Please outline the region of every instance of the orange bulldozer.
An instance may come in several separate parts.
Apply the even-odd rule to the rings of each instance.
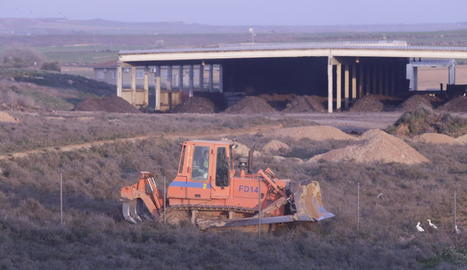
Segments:
[[[234,160],[233,155],[236,144],[231,141],[192,140],[183,143],[177,174],[175,178],[163,192],[157,188],[154,176],[148,172],[142,172],[137,183],[129,186],[122,187],[120,193],[122,204],[123,217],[130,223],[139,223],[144,219],[164,221],[170,224],[178,224],[183,221],[191,222],[201,229],[278,224],[296,222],[314,222],[324,220],[335,216],[323,207],[319,183],[314,180],[305,185],[286,179],[279,179],[271,169],[264,169],[252,174],[250,170],[254,151],[250,150],[248,159],[243,157],[238,160],[238,173],[234,168]]]

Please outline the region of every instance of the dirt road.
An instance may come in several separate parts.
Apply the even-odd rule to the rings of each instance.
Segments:
[[[205,132],[193,133],[189,135],[185,133],[157,133],[126,138],[121,138],[106,140],[99,140],[92,142],[68,145],[45,147],[31,150],[0,155],[0,160],[23,158],[31,155],[44,153],[47,152],[67,152],[85,149],[89,149],[93,147],[101,146],[106,144],[135,142],[147,139],[161,137],[170,139],[185,138],[202,138],[215,136],[218,137],[242,135],[252,134],[273,129],[281,128],[281,125],[261,125],[245,130],[237,130],[231,131],[223,130],[217,133],[209,132],[210,133]]]

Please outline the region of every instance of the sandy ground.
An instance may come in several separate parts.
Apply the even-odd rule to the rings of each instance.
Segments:
[[[419,80],[418,85],[420,90],[436,89],[437,91],[440,87],[440,83],[444,83],[443,84],[445,88],[448,81],[448,68],[434,68],[424,67],[419,69],[419,74],[418,72]],[[467,84],[467,65],[458,65],[456,68],[456,84]]]

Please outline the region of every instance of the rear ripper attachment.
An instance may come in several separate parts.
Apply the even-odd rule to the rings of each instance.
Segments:
[[[165,201],[158,189],[153,175],[148,172],[142,172],[136,184],[121,188],[121,195],[123,216],[129,223],[136,223],[141,222],[145,219],[159,220],[163,219],[175,224],[185,220],[193,223],[203,230],[211,228],[238,227],[262,224],[271,224],[297,222],[315,222],[330,218],[335,215],[326,210],[323,205],[319,183],[314,180],[304,185],[285,179],[279,179],[271,169],[260,170],[256,173],[250,173],[247,169],[251,159],[240,159],[240,171],[236,172],[233,165],[233,155],[234,143],[230,141],[212,141],[196,140],[183,143],[177,175],[168,188]]]

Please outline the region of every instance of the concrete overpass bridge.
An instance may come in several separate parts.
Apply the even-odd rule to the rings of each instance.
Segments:
[[[163,95],[164,91],[181,93],[190,96],[199,92],[207,93],[244,92],[249,95],[268,93],[290,93],[325,96],[328,101],[328,112],[350,108],[349,104],[367,94],[378,94],[390,96],[405,96],[409,91],[409,83],[406,72],[408,63],[425,59],[442,59],[446,60],[467,59],[467,47],[446,47],[410,46],[403,42],[342,42],[333,43],[249,44],[207,48],[172,49],[125,51],[119,52],[119,66],[117,70],[117,95],[137,106],[146,106],[150,104],[156,109],[162,109],[163,103],[169,102]],[[455,84],[455,66],[450,71],[450,82]]]

